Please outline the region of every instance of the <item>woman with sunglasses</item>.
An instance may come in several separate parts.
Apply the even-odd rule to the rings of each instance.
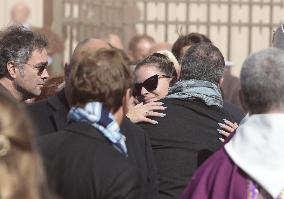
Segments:
[[[168,94],[168,90],[171,85],[176,82],[180,69],[177,61],[173,55],[168,51],[162,51],[160,52],[154,53],[147,57],[143,60],[137,64],[134,72],[135,76],[135,82],[133,93],[137,105],[130,107],[127,116],[131,121],[135,123],[140,122],[148,122],[153,124],[157,124],[156,121],[149,118],[154,116],[163,117],[166,115],[157,111],[166,109],[161,102],[157,102],[158,100],[163,98]]]

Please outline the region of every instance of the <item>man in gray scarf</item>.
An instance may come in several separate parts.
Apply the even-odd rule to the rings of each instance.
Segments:
[[[219,127],[218,123],[223,122],[223,119],[231,119],[230,115],[223,109],[223,102],[220,90],[220,85],[223,80],[223,75],[225,64],[223,56],[219,49],[212,44],[208,43],[202,43],[190,47],[185,54],[182,60],[181,79],[169,91],[169,95],[162,101],[167,108],[165,112],[167,116],[163,118],[155,118],[158,123],[157,125],[143,124],[141,125],[146,131],[150,137],[158,170],[159,188],[159,194],[158,199],[165,199],[178,198],[188,182],[189,182],[192,175],[199,165],[221,146],[221,142],[219,141],[220,135],[217,131]]]

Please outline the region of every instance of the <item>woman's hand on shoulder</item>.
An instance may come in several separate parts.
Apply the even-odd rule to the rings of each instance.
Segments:
[[[156,111],[161,111],[166,109],[162,102],[150,102],[146,104],[140,103],[134,106],[129,108],[128,112],[126,115],[133,123],[146,122],[153,124],[157,124],[158,122],[154,120],[149,118],[150,117],[165,117],[166,115],[166,114],[159,112]]]
[[[218,125],[219,125],[221,129],[217,129],[217,130],[222,136],[222,137],[218,139],[222,142],[226,141],[225,140],[224,137],[226,138],[230,136],[231,133],[235,131],[238,127],[238,125],[235,121],[234,123],[228,120],[224,119],[223,118],[224,123],[218,123]]]

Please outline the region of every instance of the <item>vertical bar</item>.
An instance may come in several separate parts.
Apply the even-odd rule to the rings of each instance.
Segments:
[[[71,57],[73,49],[73,28],[74,24],[72,23],[74,23],[73,18],[73,0],[69,0],[70,6],[70,14],[69,19],[70,23],[68,24],[69,28],[70,41],[69,44],[69,57]]]
[[[168,19],[169,9],[169,3],[167,0],[165,3],[165,41],[168,41],[168,34],[169,28],[168,30],[169,23]]]
[[[209,39],[210,37],[210,21],[211,11],[211,7],[210,0],[207,0],[207,4],[206,2],[207,6],[207,10],[208,8],[207,12],[207,16],[206,29],[206,34],[208,37]]]
[[[252,11],[253,3],[252,1],[254,0],[249,0],[249,17],[248,32],[248,42],[249,40],[248,45],[248,53],[251,54],[252,48]]]
[[[53,15],[49,14],[52,13],[53,13],[53,0],[44,0],[43,3],[43,26],[46,27],[51,27],[51,26],[53,22]]]
[[[227,36],[227,57],[228,55],[227,59],[230,60],[231,60],[231,36],[232,32],[231,34],[232,24],[232,18],[231,13],[232,15],[231,11],[232,13],[232,0],[228,0],[228,24],[227,29],[228,27]]]
[[[52,6],[53,16],[53,22],[57,22],[56,23],[52,23],[52,28],[55,32],[57,34],[62,38],[63,36],[63,29],[64,21],[62,15],[63,12],[64,14],[64,1],[62,0],[56,0],[58,1],[54,1]],[[53,61],[54,63],[52,68],[52,72],[53,74],[58,73],[62,73],[63,71],[61,67],[63,64],[63,59],[64,51],[62,54],[58,54],[54,56],[53,57]]]
[[[268,46],[270,46],[272,42],[272,38],[273,24],[273,0],[271,0],[270,3],[270,9],[269,24],[269,30],[270,28],[269,33],[269,42]]]
[[[147,0],[144,0],[144,17],[143,21],[144,29],[144,33],[147,34],[147,12],[148,14]]]
[[[189,6],[190,8],[190,1],[186,1],[186,21],[185,19],[186,25],[186,34],[190,33],[189,32],[189,28],[190,18]]]

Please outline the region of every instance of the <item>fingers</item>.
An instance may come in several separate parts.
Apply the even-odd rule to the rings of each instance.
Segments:
[[[152,110],[150,111],[155,110],[164,110],[168,107],[162,106],[164,104],[161,102],[151,102],[143,105],[143,106],[149,110]]]
[[[235,122],[233,123],[228,120],[224,119],[223,118],[224,123],[228,125],[229,126],[234,129],[238,128],[238,124]]]
[[[227,132],[219,129],[217,129],[218,133],[226,137],[229,137],[230,133]]]
[[[166,114],[158,112],[150,111],[146,111],[145,115],[146,113],[146,116],[148,116],[155,117],[153,116],[160,117],[165,117],[166,115]]]
[[[226,137],[229,137],[230,135],[230,133],[234,132],[238,127],[238,125],[235,121],[234,123],[228,120],[224,119],[223,120],[225,124],[221,123],[218,123],[218,125],[223,129],[221,130],[222,129],[217,129],[217,130],[219,133],[220,134]],[[224,142],[224,138],[220,138],[218,139],[222,142]]]
[[[145,117],[143,121],[149,123],[154,124],[158,124],[158,122],[156,121]]]
[[[230,133],[234,132],[235,129],[225,124],[219,123],[217,124],[224,130]]]

